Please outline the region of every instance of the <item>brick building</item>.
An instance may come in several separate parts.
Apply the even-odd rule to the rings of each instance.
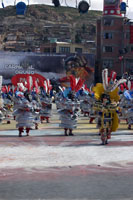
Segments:
[[[96,68],[95,78],[96,82],[102,81],[101,80],[101,75],[102,69],[107,68],[109,69],[109,71],[113,70],[117,72],[117,75],[119,79],[123,74],[125,72],[133,73],[133,22],[125,17],[125,14],[121,14],[120,6],[121,2],[121,0],[104,0],[104,6],[103,15],[101,19],[97,20],[97,42],[96,40],[97,45],[96,60],[96,65],[95,70]]]

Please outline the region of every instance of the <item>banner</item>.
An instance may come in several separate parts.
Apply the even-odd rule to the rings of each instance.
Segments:
[[[39,74],[48,79],[57,79],[66,76],[66,70],[64,66],[64,61],[69,57],[74,55],[72,54],[67,55],[63,54],[55,54],[49,55],[51,54],[46,54],[27,52],[0,52],[0,75],[3,76],[3,84],[10,84],[11,82],[12,77],[18,74],[23,74],[21,75],[28,74],[32,75],[35,74]],[[95,57],[93,54],[85,54],[86,59],[88,63],[88,67],[89,65],[94,69]]]

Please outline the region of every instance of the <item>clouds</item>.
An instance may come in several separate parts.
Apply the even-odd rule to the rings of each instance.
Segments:
[[[89,2],[90,1],[91,3],[91,8],[89,9],[94,10],[103,10],[103,2],[104,0],[85,0]],[[81,0],[60,0],[61,5],[64,6],[65,6],[67,2],[67,5],[72,7],[76,7],[76,3],[77,1],[77,5]],[[133,4],[132,2],[133,0],[128,0],[128,4],[129,7],[127,9],[127,17],[131,19],[133,19]],[[52,0],[29,0],[30,4],[47,4],[52,5]],[[12,5],[14,5],[15,0],[3,0],[5,6]],[[28,0],[22,0],[24,2],[27,4]],[[22,1],[20,0],[16,0],[16,3],[20,1]],[[122,0],[126,2],[127,0]],[[0,7],[2,7],[1,4]]]

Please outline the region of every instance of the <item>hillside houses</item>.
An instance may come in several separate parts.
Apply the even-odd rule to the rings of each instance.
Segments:
[[[44,46],[49,45],[49,47],[52,43],[59,42],[66,42],[71,43],[70,45],[74,44],[78,44],[78,46],[84,46],[83,50],[88,48],[88,52],[95,53],[95,39],[96,35],[95,28],[96,20],[101,14],[100,12],[95,14],[96,18],[90,21],[92,15],[86,15],[86,17],[80,17],[79,13],[73,7],[72,14],[68,8],[64,8],[64,11],[60,9],[59,14],[57,8],[55,11],[54,7],[45,5],[36,5],[36,9],[33,5],[30,5],[27,14],[22,18],[18,17],[15,13],[14,7],[6,8],[4,13],[2,9],[3,14],[2,19],[0,26],[0,50],[8,51],[37,52],[44,52]],[[53,20],[54,15],[58,16],[58,19]],[[90,49],[90,44],[86,41],[93,41]],[[51,12],[51,16],[46,14]],[[13,10],[10,13],[8,10]],[[10,14],[12,12],[12,17]],[[82,18],[84,19],[82,22]],[[9,13],[8,17],[8,11]],[[0,11],[1,13],[1,8]],[[93,43],[93,48],[92,46]]]

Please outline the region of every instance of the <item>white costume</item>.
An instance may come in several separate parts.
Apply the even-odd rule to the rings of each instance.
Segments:
[[[65,132],[65,135],[67,135],[67,129],[69,129],[69,135],[73,135],[72,132],[72,130],[76,128],[77,126],[77,121],[78,113],[80,105],[80,103],[76,101],[72,101],[71,99],[62,99],[62,108],[57,110],[59,111],[58,112],[60,116],[59,119],[61,120],[61,124],[60,122],[59,127],[64,128]]]
[[[15,117],[16,115],[16,119],[17,123],[16,126],[19,130],[19,136],[23,136],[21,135],[24,129],[25,126],[26,130],[27,136],[29,135],[29,130],[33,128],[34,126],[34,114],[33,116],[34,111],[33,107],[32,102],[29,102],[24,96],[22,99],[21,97],[17,103],[17,105],[15,105],[16,110],[14,112]]]
[[[48,123],[49,121],[50,116],[51,118],[52,104],[52,100],[49,96],[45,95],[47,96],[42,96],[41,94],[40,100],[41,104],[41,108],[40,112],[41,120],[42,122],[45,118]]]

